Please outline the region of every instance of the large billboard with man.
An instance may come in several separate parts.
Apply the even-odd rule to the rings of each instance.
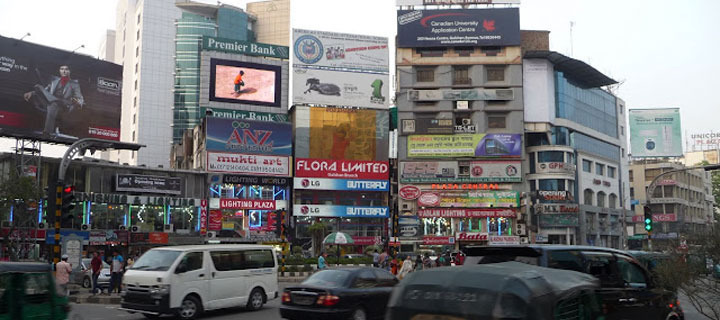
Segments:
[[[679,108],[668,108],[666,109],[633,109],[629,110],[629,117],[631,152],[632,157],[674,157],[683,155],[682,148],[682,141]]]
[[[122,82],[122,66],[87,56],[0,36],[0,134],[4,136],[13,136],[65,143],[70,143],[80,138],[97,138],[109,140],[120,140],[120,125]]]

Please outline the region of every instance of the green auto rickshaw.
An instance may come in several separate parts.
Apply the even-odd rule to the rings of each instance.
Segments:
[[[50,320],[67,319],[70,309],[67,297],[59,295],[55,283],[51,264],[41,263],[11,262],[0,262],[0,320],[46,319]]]

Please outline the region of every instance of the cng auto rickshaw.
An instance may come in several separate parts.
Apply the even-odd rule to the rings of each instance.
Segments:
[[[506,319],[529,320],[600,320],[605,319],[599,298],[594,291],[600,288],[599,280],[590,275],[573,271],[546,268],[517,262],[501,262],[503,263],[436,268],[411,273],[396,286],[389,301],[385,319],[392,320],[406,319],[411,320],[485,320]]]
[[[54,278],[51,264],[41,263],[11,262],[0,262],[0,320],[18,320],[33,319],[54,320],[67,319],[69,311],[69,305],[67,297],[59,296]]]

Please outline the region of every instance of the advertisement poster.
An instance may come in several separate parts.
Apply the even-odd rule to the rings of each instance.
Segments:
[[[519,193],[516,191],[473,191],[461,192],[431,192],[423,193],[417,201],[420,206],[448,208],[508,208],[519,207]],[[437,195],[431,199],[429,195]]]
[[[269,210],[276,210],[276,201],[285,201],[283,200],[268,200],[246,199],[220,199],[220,209],[246,209]]]
[[[417,212],[417,216],[423,218],[482,218],[517,218],[517,211],[513,209],[476,209],[454,208],[432,208],[430,209],[419,209]]]
[[[205,126],[206,132],[206,150],[211,151],[251,154],[281,155],[292,156],[292,125],[288,122],[272,122],[248,120],[241,120],[213,117],[207,117]]]
[[[178,177],[155,176],[130,174],[117,174],[116,179],[116,191],[137,192],[142,192],[166,194],[178,195],[182,195],[182,178]]]
[[[319,178],[342,179],[371,180],[389,180],[389,162],[373,161],[332,160],[324,159],[309,159],[297,158],[295,164],[295,177]]]
[[[670,108],[666,109],[629,109],[629,123],[631,150],[632,157],[674,157],[683,155],[682,148],[682,136],[680,118],[680,113],[678,108]]]
[[[201,202],[200,210],[199,223],[200,234],[204,236],[207,232],[207,222],[208,218],[207,211],[207,204],[208,206],[207,200],[203,199]]]
[[[289,47],[262,43],[249,42],[217,37],[203,36],[202,43],[202,49],[229,53],[234,54],[238,54],[269,57],[281,59],[289,59]]]
[[[248,104],[275,107],[280,107],[281,93],[281,67],[278,66],[230,60],[210,59],[210,92],[209,100],[223,102]]]
[[[389,180],[357,180],[339,179],[317,178],[296,178],[294,180],[294,189],[321,190],[359,191],[389,191]]]
[[[336,217],[359,218],[389,218],[389,207],[350,206],[336,205],[295,204],[293,208],[293,215],[303,217]]]
[[[404,135],[411,134],[455,134],[455,125],[453,119],[440,119],[418,118],[416,119],[402,119],[401,133]]]
[[[204,107],[200,107],[200,114],[202,118],[210,112],[213,117],[243,120],[269,121],[272,122],[289,122],[290,120],[287,114],[272,113],[249,111],[220,108],[212,107],[213,108]]]
[[[423,236],[423,244],[426,245],[451,245],[455,243],[455,238],[451,236]]]
[[[489,241],[491,245],[515,245],[520,244],[520,238],[517,236],[489,236]]]
[[[245,175],[223,174],[222,177],[222,182],[226,184],[256,185],[265,186],[285,186],[289,185],[290,178],[268,177]]]
[[[522,154],[522,134],[457,134],[455,135],[412,135],[408,136],[408,157],[440,158],[447,157],[520,157]]]
[[[426,162],[400,162],[400,182],[405,183],[430,183],[475,182],[522,182],[521,161],[509,160],[507,161],[473,161],[467,162],[448,161]],[[459,166],[468,167],[469,174],[459,175]]]
[[[539,223],[541,227],[577,227],[579,224],[579,219],[578,214],[543,214],[539,216]]]
[[[389,150],[388,140],[390,116],[387,110],[379,110],[309,107],[295,106],[295,157],[300,158],[350,160],[377,161],[387,161]]]
[[[487,46],[516,46],[521,44],[519,16],[519,8],[495,8],[467,10],[458,9],[442,10],[397,10],[397,46],[401,48],[428,47]]]
[[[469,89],[455,90],[446,89],[442,90],[408,90],[408,100],[413,101],[510,101],[514,99],[514,93],[512,89]]]
[[[0,127],[0,131],[7,136],[20,136],[47,141],[71,143],[80,138],[93,138],[120,141],[121,96],[122,90],[122,66],[84,55],[8,38],[0,37]],[[62,77],[69,80],[63,85]]]
[[[210,231],[217,231],[222,230],[223,226],[223,215],[221,210],[210,210],[209,212],[208,229]]]
[[[285,156],[273,156],[257,155],[237,154],[217,152],[209,152],[207,154],[207,171],[212,172],[222,172],[274,176],[290,176],[290,167],[291,157]]]
[[[293,29],[294,57],[293,61],[294,83],[294,91],[293,98],[295,103],[309,103],[379,108],[385,109],[389,104],[389,57],[388,38],[381,37],[309,30]]]

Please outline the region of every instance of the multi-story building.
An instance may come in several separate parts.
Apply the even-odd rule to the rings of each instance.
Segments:
[[[714,198],[712,194],[712,189],[710,173],[702,170],[690,170],[669,174],[660,178],[656,183],[656,187],[653,192],[650,207],[654,223],[651,238],[655,241],[653,245],[661,245],[663,240],[670,239],[686,238],[695,233],[705,231],[714,219],[713,214]],[[630,195],[633,200],[634,215],[631,217],[635,235],[647,235],[644,226],[644,212],[643,205],[647,203],[646,189],[657,176],[664,172],[686,168],[681,163],[649,161],[634,161],[630,166],[629,176],[630,180]]]
[[[98,51],[98,59],[114,62],[115,60],[115,47],[116,37],[115,30],[107,29],[105,35],[102,36],[101,41],[100,47]]]
[[[399,217],[395,235],[399,237],[400,251],[414,251],[422,249],[441,250],[461,247],[474,243],[519,243],[525,234],[524,224],[516,224],[521,217],[520,194],[527,189],[523,183],[523,91],[522,58],[518,12],[516,8],[493,9],[435,10],[398,10],[398,38],[396,55],[398,138],[397,144],[399,168]],[[443,26],[467,26],[490,39],[465,42],[466,27],[441,28]],[[498,24],[496,28],[482,23],[490,20]],[[433,24],[433,28],[422,26]]]
[[[116,162],[138,165],[156,166],[167,165],[172,137],[171,127],[172,121],[172,110],[168,107],[174,103],[172,94],[174,63],[172,57],[175,51],[175,20],[180,17],[180,11],[172,1],[120,0],[116,8],[115,50],[113,62],[123,65],[123,81],[121,131],[121,141],[143,144],[148,146],[137,151],[109,151],[103,154],[103,158]]]
[[[251,2],[247,4],[247,11],[257,18],[254,28],[257,42],[277,45],[282,46],[288,46],[290,42],[290,0],[271,0],[263,1]]]
[[[626,109],[623,101],[601,87],[617,83],[584,62],[548,50],[534,50],[538,44],[547,48],[548,33],[544,32],[527,32],[523,43],[528,43],[523,59],[523,70],[525,137],[529,173],[526,177],[533,195],[538,194],[532,220],[538,229],[535,240],[539,242],[591,245],[619,248],[623,247],[625,210],[630,206],[628,171],[626,124]]]

